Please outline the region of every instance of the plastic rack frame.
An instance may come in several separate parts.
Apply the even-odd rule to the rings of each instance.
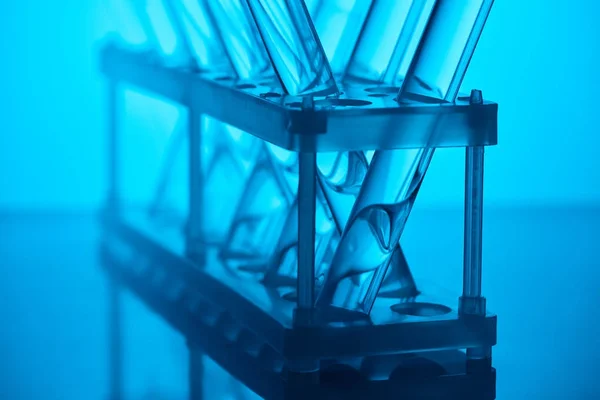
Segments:
[[[495,399],[495,371],[491,366],[491,349],[496,343],[496,316],[487,312],[481,292],[481,267],[484,147],[497,144],[497,105],[474,95],[460,98],[454,103],[443,103],[422,97],[399,105],[387,88],[360,86],[347,88],[339,98],[315,99],[286,96],[267,82],[242,82],[161,64],[156,55],[106,45],[100,53],[101,70],[108,81],[109,188],[107,209],[103,215],[104,236],[100,248],[101,261],[110,278],[111,366],[111,389],[113,398],[119,398],[122,391],[120,289],[127,287],[190,340],[190,390],[193,398],[200,398],[196,374],[199,367],[194,355],[200,349],[263,398],[362,398],[388,398],[392,392],[412,398]],[[389,310],[394,300],[379,297],[369,318],[339,322],[328,319],[314,307],[314,241],[315,233],[316,153],[326,151],[376,150],[429,147],[466,147],[465,210],[465,253],[462,295],[458,302],[419,295],[419,304],[443,304],[453,309],[445,315],[427,316],[420,313],[401,315]],[[255,282],[248,282],[224,272],[216,257],[201,246],[202,205],[201,142],[200,121],[205,114],[281,147],[299,153],[299,215],[313,215],[313,218],[299,218],[298,291],[297,303],[282,299],[277,292]],[[189,110],[189,213],[186,233],[178,240],[168,240],[153,226],[119,207],[118,125],[119,87],[123,82],[180,104]],[[334,366],[362,358],[361,373],[370,362],[397,367],[413,359],[413,353],[424,354],[445,366],[445,373],[412,375],[379,379],[350,379],[352,372]]]

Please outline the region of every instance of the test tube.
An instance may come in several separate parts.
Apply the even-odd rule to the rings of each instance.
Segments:
[[[176,18],[171,0],[130,0],[137,16],[145,32],[149,42],[161,55],[166,60],[184,66],[193,66],[193,59],[187,38],[184,33],[181,26]]]
[[[252,158],[235,156],[236,160],[248,166],[249,173],[237,203],[229,201],[225,206],[230,207],[234,212],[219,254],[225,266],[238,271],[263,272],[281,234],[286,217],[294,199],[296,187],[293,176],[297,174],[297,158],[295,154],[263,142],[245,133],[242,138],[253,143],[258,151],[252,154]],[[211,13],[220,26],[226,49],[239,76],[245,79],[260,80],[274,76],[269,58],[246,3],[239,1],[210,2]],[[215,181],[223,186],[223,180]],[[231,151],[236,151],[234,144]]]
[[[311,17],[334,75],[340,78],[345,72],[349,61],[361,32],[369,14],[373,0],[316,0],[308,4]]]
[[[297,192],[298,162],[297,155],[269,144],[261,148],[260,157],[254,166],[238,205],[226,240],[220,252],[220,257],[225,266],[237,271],[256,273],[260,276],[265,272],[280,240]]]
[[[346,79],[386,84],[396,86],[401,86],[436,2],[436,0],[411,0],[407,1],[387,0],[375,0],[370,10],[368,19],[354,52],[345,77]]]
[[[202,169],[204,176],[204,190],[212,193],[211,197],[206,195],[202,205],[211,212],[204,212],[201,234],[205,244],[220,244],[224,239],[233,216],[232,204],[236,204],[243,189],[243,183],[249,173],[249,166],[243,161],[255,157],[256,145],[252,137],[230,126],[204,116],[201,121],[202,141]],[[196,66],[203,72],[219,72],[226,76],[233,78],[236,74],[225,50],[211,15],[204,3],[196,0],[165,0],[164,6],[169,10],[171,19],[176,22],[180,32],[184,32],[190,50],[196,61]],[[172,178],[171,174],[175,164],[173,160],[187,143],[187,125],[178,124],[169,141],[164,164],[156,188],[150,211],[150,216],[156,216],[159,212]],[[229,208],[220,199],[229,198]],[[223,179],[228,179],[229,185],[223,185]],[[236,149],[236,154],[232,154],[232,149]]]
[[[376,152],[335,254],[324,285],[316,304],[322,306],[330,305],[368,314],[371,310],[380,287],[433,154],[433,149],[419,149]],[[414,60],[411,64],[404,87],[399,96],[403,98],[406,93],[425,94],[443,101],[454,101],[494,0],[466,1],[441,1],[436,4]]]
[[[227,76],[235,77],[235,73],[228,56],[225,51],[223,41],[220,35],[213,19],[209,12],[207,7],[202,0],[167,0],[172,13],[180,26],[180,31],[184,32],[191,53],[195,60],[197,67],[202,71],[218,71]]]
[[[258,212],[255,206],[245,200],[255,189],[247,187],[264,173],[270,173],[263,171],[265,146],[260,140],[234,127],[208,117],[203,117],[204,140],[212,142],[204,158],[210,158],[210,163],[204,166],[204,197],[203,204],[205,209],[202,227],[203,243],[221,247],[221,255],[226,259],[237,259],[242,256],[235,246],[240,243],[239,234],[254,223],[247,220],[242,212],[244,210],[255,219]],[[204,16],[203,20],[219,28],[209,30],[214,36],[210,45],[221,44],[233,71],[233,75],[243,79],[261,79],[273,76],[268,57],[245,3],[239,0],[227,0],[216,2],[205,0],[195,0]]]
[[[215,21],[219,24],[220,34],[237,73],[240,79],[256,79],[273,77],[274,73],[261,38],[247,6],[243,0],[221,0],[217,1],[199,0],[205,4]]]
[[[351,58],[344,77],[351,82],[369,83],[388,86],[401,85],[419,44],[434,7],[436,0],[393,1],[389,0],[375,0],[370,5],[357,45],[338,44],[353,49]],[[320,155],[319,161],[320,173],[319,178],[338,225],[343,229],[347,222],[366,173],[368,166],[366,154],[359,152],[339,153],[334,163],[330,165],[331,170],[327,172],[328,166],[322,162],[325,157]],[[418,292],[403,252],[398,248],[392,266],[387,273],[386,286],[392,294],[404,298],[414,297]],[[332,247],[339,241],[333,240]]]
[[[311,13],[317,32],[324,42],[324,51],[328,53],[327,58],[336,65],[331,69],[339,76],[344,71],[369,10],[370,1],[335,0],[321,0],[311,3]],[[298,203],[296,199],[287,217],[282,234],[270,260],[263,281],[266,285],[278,287],[294,284],[297,278],[298,258]],[[341,229],[331,211],[349,212],[352,207],[332,207],[325,197],[323,184],[316,191],[317,198],[315,213],[315,253],[314,262],[316,285],[318,286],[324,276],[324,270],[328,268],[332,254],[331,249],[339,239]],[[317,155],[318,164],[327,169],[329,174],[327,178],[335,180],[336,189],[345,185],[344,191],[349,189],[348,175],[342,183],[336,175],[340,173],[354,176],[356,172],[353,168],[342,171],[344,166],[340,166],[340,161],[335,153]],[[338,196],[333,199],[348,200],[347,196]],[[360,157],[365,155],[361,152],[356,154]],[[339,153],[343,157],[349,153]],[[362,166],[366,171],[366,161]]]
[[[153,48],[149,34],[140,20],[134,7],[131,1],[113,0],[109,0],[108,5],[108,11],[110,15],[110,22],[114,24],[112,29],[119,39],[132,48],[149,49]]]
[[[307,8],[303,0],[246,0],[249,6],[278,77],[285,91],[289,94],[300,96],[307,95],[319,96],[334,95],[339,92],[326,56],[314,27]]]

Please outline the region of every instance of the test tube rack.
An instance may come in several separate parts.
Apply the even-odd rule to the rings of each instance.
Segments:
[[[194,354],[205,353],[254,392],[267,399],[386,398],[397,395],[409,399],[495,399],[495,371],[491,364],[491,349],[496,343],[496,316],[487,311],[481,292],[481,266],[484,147],[497,144],[497,104],[484,100],[477,91],[450,104],[419,97],[400,105],[389,88],[367,86],[348,87],[339,98],[312,99],[287,96],[266,82],[245,82],[166,65],[152,53],[129,50],[107,43],[100,52],[100,68],[108,83],[109,184],[108,203],[102,218],[104,233],[99,252],[103,267],[110,279],[111,363],[111,388],[113,398],[121,398],[122,376],[120,291],[126,287],[187,338],[190,348],[190,398],[201,398],[197,374],[199,366]],[[392,299],[379,298],[369,318],[333,320],[315,308],[314,259],[316,173],[316,153],[324,151],[377,150],[428,147],[466,147],[464,289],[460,299],[441,300],[425,290],[404,315],[391,311]],[[297,301],[290,301],[258,282],[248,282],[225,272],[214,254],[202,247],[200,235],[202,223],[201,116],[205,114],[278,146],[299,153],[299,216],[313,215],[299,218]],[[187,107],[189,136],[189,212],[186,232],[175,239],[120,206],[119,202],[119,129],[120,87],[125,83]]]

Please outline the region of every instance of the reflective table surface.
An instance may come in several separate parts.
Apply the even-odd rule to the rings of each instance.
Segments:
[[[484,218],[484,263],[483,292],[488,301],[488,308],[498,315],[498,344],[494,349],[494,365],[497,370],[497,399],[553,398],[588,399],[600,396],[600,389],[594,382],[595,367],[600,359],[600,325],[598,318],[600,263],[597,253],[600,235],[600,207],[528,208],[488,208]],[[108,393],[107,310],[106,281],[97,261],[97,247],[100,231],[97,215],[90,213],[2,213],[0,217],[0,317],[3,322],[0,345],[0,398],[31,399],[106,399]],[[130,399],[187,399],[187,350],[184,339],[170,329],[131,295],[127,295],[124,308],[125,392]],[[459,295],[462,281],[462,208],[431,209],[415,208],[401,242],[418,281],[432,280]],[[207,398],[254,398],[252,394],[238,385],[214,364],[207,363],[204,379]]]

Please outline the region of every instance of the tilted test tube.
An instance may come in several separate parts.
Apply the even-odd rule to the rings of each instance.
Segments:
[[[175,8],[176,8],[175,0],[126,0],[130,1],[138,19],[143,28],[150,46],[161,55],[164,61],[180,66],[191,67],[195,67],[195,61],[191,54],[190,44],[181,24],[176,14]]]
[[[240,197],[246,180],[252,168],[251,164],[257,158],[259,143],[257,139],[231,126],[210,118],[203,118],[201,122],[202,142],[202,157],[203,189],[205,193],[211,192],[211,196],[205,196],[202,203],[205,210],[201,227],[202,242],[206,244],[221,244],[225,238],[232,220],[236,202]],[[211,11],[204,0],[166,0],[165,6],[170,9],[170,15],[180,28],[180,33],[184,32],[190,46],[190,50],[200,72],[214,72],[219,80],[222,77],[232,79],[238,76],[237,70],[242,68],[235,68],[226,51]],[[183,147],[187,133],[185,127],[178,124],[179,129],[171,135],[163,167],[156,190],[151,212],[159,210],[173,165],[172,161]],[[228,204],[223,203],[222,198],[228,198]],[[229,18],[234,18],[235,14],[231,13]],[[228,184],[224,185],[223,180],[227,180]]]
[[[224,47],[223,41],[214,20],[208,11],[207,7],[203,0],[165,0],[168,1],[173,14],[177,20],[188,41],[192,57],[195,59],[196,65],[200,71],[209,72],[218,72],[223,74],[223,76],[235,77],[236,74]]]
[[[310,95],[318,96],[335,95],[339,92],[326,56],[312,22],[304,1],[300,0],[246,0],[255,20],[279,79],[286,93],[299,96]]]
[[[375,83],[392,86],[400,87],[404,79],[436,2],[436,0],[373,0],[369,12],[368,19],[361,34],[360,39],[355,47],[344,77],[346,81],[356,80],[360,82]]]
[[[238,203],[230,205],[235,212],[225,240],[220,250],[219,256],[225,265],[238,271],[259,272],[264,271],[279,239],[289,211],[293,204],[297,185],[297,158],[296,154],[266,143],[252,137],[248,137],[254,140],[259,150],[254,159],[245,161],[251,164],[250,172],[245,184]],[[210,2],[211,12],[222,28],[227,27],[222,33],[227,50],[238,74],[244,79],[256,81],[268,81],[274,78],[274,72],[261,37],[246,3],[239,1]],[[232,15],[236,16],[232,22]]]
[[[219,26],[220,36],[224,43],[225,47],[240,79],[267,79],[274,76],[274,72],[255,24],[244,0],[221,0],[217,1],[205,0],[197,0],[209,10],[212,17]]]
[[[335,61],[335,72],[341,75],[348,69],[354,72],[352,79],[375,84],[385,83],[390,84],[406,74],[409,63],[403,60],[412,58],[434,4],[434,0],[406,2],[391,2],[387,0],[372,1],[324,1],[313,3],[313,17],[315,26],[330,60]],[[320,188],[323,192],[320,197],[324,197],[331,211],[335,225],[340,232],[344,228],[367,170],[369,157],[363,152],[319,153],[317,160]],[[325,227],[331,226],[323,216],[322,202],[317,202],[316,226],[315,267],[316,285],[320,286],[340,237],[336,231],[328,231]],[[297,225],[291,225],[282,240],[265,278],[266,281],[280,282],[283,276],[294,276],[294,248],[291,240]],[[397,263],[389,274],[394,294],[412,298],[418,292],[402,251],[397,249]],[[378,73],[373,73],[374,67],[365,67],[374,57],[389,64]],[[393,13],[400,22],[399,28],[392,30],[387,22]],[[385,39],[391,44],[378,49],[377,42]],[[327,19],[335,16],[336,25]],[[292,215],[288,221],[295,221]]]
[[[248,204],[248,186],[256,179],[257,171],[264,167],[265,147],[260,140],[234,127],[209,118],[204,118],[204,122],[216,126],[220,132],[211,136],[217,140],[212,161],[206,168],[204,186],[204,198],[203,241],[208,244],[219,245],[223,254],[233,255],[235,245],[239,240],[233,240],[240,224],[239,220],[244,218],[240,213],[242,209],[251,212],[253,204],[257,206],[261,203]],[[274,74],[264,47],[246,4],[239,0],[225,0],[216,2],[205,0],[198,0],[213,25],[218,27],[218,39],[223,46],[236,76],[241,79],[268,80],[273,79]]]
[[[323,288],[317,301],[319,306],[334,306],[369,314],[371,310],[396,247],[432,156],[433,149],[376,151],[335,255]],[[399,96],[401,101],[407,93],[426,95],[447,102],[454,101],[494,0],[468,1],[439,1],[436,5]],[[426,126],[432,133],[436,130],[434,126]]]
[[[370,1],[318,0],[311,3],[311,17],[318,35],[323,42],[323,50],[326,54],[334,74],[339,77],[343,74],[370,7]],[[296,198],[285,222],[283,231],[264,276],[264,283],[270,286],[292,286],[297,278],[298,254],[298,202]],[[340,211],[341,207],[334,207],[326,200],[322,185],[318,188],[315,215],[315,276],[317,286],[324,275],[323,271],[328,268],[332,254],[332,248],[339,239],[342,227],[332,212]],[[317,165],[334,174],[348,174],[339,165],[340,160],[335,153],[317,154]],[[347,179],[337,176],[330,176],[337,188],[348,185]],[[367,166],[366,161],[356,167],[364,171]],[[351,170],[349,176],[355,177],[355,171]]]
[[[372,0],[313,0],[310,5],[310,14],[315,28],[319,37],[333,73],[337,80],[342,78],[345,73],[356,43],[362,31],[368,15],[371,8]]]
[[[341,52],[352,55],[345,70],[346,85],[370,83],[374,86],[383,85],[388,89],[392,89],[393,85],[401,85],[409,67],[435,4],[435,0],[398,1],[382,0],[360,3],[363,7],[368,6],[368,10],[358,9],[365,14],[365,22],[355,24],[359,31],[357,42],[340,42],[337,46],[346,50]],[[343,230],[347,222],[366,173],[370,159],[369,154],[361,152],[348,152],[350,153],[319,154],[319,180],[338,226]],[[398,247],[394,261],[388,272],[386,289],[389,295],[404,298],[413,298],[418,292],[402,250]],[[330,246],[333,252],[340,237],[333,239]]]

